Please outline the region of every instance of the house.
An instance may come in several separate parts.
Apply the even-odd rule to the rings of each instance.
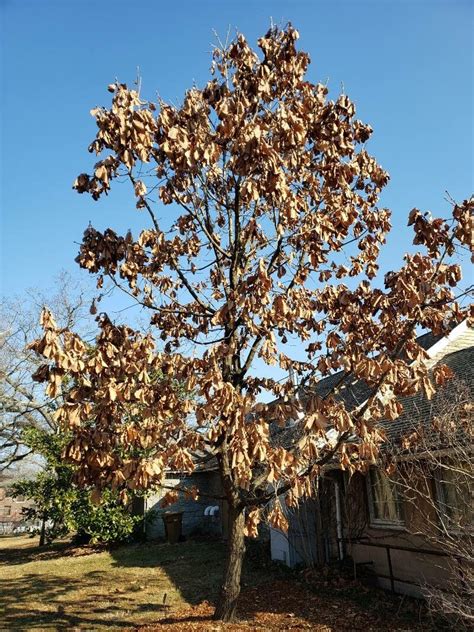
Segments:
[[[32,507],[33,503],[20,497],[13,498],[10,494],[10,487],[15,479],[3,473],[0,477],[0,535],[19,533],[28,529],[32,525],[26,521],[23,513],[23,509]]]
[[[186,537],[198,535],[211,535],[225,537],[227,531],[225,527],[227,511],[221,488],[221,484],[216,462],[213,460],[208,463],[197,466],[193,473],[167,472],[163,487],[155,492],[149,493],[141,502],[141,506],[134,510],[141,514],[151,512],[152,518],[145,522],[146,535],[148,539],[166,538],[165,525],[163,519],[167,514],[181,514],[182,535]],[[164,494],[172,489],[181,490],[195,488],[200,492],[196,500],[182,492],[178,500],[169,507],[163,508],[161,504]]]
[[[328,465],[319,480],[316,500],[292,513],[287,537],[274,529],[271,533],[272,557],[293,566],[298,563],[320,563],[350,557],[353,561],[355,573],[367,568],[380,585],[395,592],[421,596],[428,585],[444,590],[458,580],[465,583],[470,574],[465,565],[472,564],[473,471],[472,456],[474,373],[474,331],[464,321],[443,338],[436,338],[429,334],[421,337],[418,342],[428,351],[430,368],[443,363],[451,368],[455,376],[429,401],[420,394],[402,400],[404,411],[398,419],[383,424],[388,437],[381,461],[397,466],[388,475],[382,465],[371,467],[366,474],[357,473],[350,477],[333,465]],[[433,430],[433,423],[444,406],[445,418],[458,415],[457,400],[460,391],[463,398],[463,427],[456,423],[440,432]],[[356,385],[355,392],[344,395],[353,397],[359,402],[364,400],[364,385]],[[317,385],[322,394],[329,389],[336,376],[331,376]]]

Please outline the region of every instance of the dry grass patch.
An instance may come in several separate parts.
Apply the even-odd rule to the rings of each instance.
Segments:
[[[71,548],[64,543],[41,550],[28,538],[1,538],[0,545],[0,617],[7,629],[52,630],[74,627],[90,630],[121,629],[141,624],[152,623],[170,611],[208,599],[218,584],[221,573],[222,544],[218,543],[184,543],[176,545],[133,545],[110,551],[90,548]]]

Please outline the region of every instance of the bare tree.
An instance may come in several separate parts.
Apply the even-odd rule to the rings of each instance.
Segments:
[[[457,377],[438,391],[424,420],[398,443],[391,445],[389,466],[390,478],[397,487],[405,503],[407,517],[407,528],[411,534],[421,536],[435,548],[447,553],[450,578],[447,586],[440,587],[431,583],[424,583],[423,590],[432,611],[449,617],[451,621],[470,629],[474,621],[473,599],[474,595],[474,539],[473,518],[474,466],[473,455],[474,407],[471,388],[461,378]]]
[[[54,288],[50,291],[28,290],[23,297],[4,298],[0,305],[0,470],[24,464],[24,459],[30,455],[30,450],[23,444],[22,435],[27,427],[42,428],[55,431],[56,427],[54,412],[57,406],[54,398],[46,397],[43,390],[31,377],[40,364],[38,357],[28,346],[39,334],[40,328],[39,320],[41,310],[45,304],[53,304],[61,327],[79,327],[84,332],[89,298],[84,286],[75,281],[66,273],[61,273],[56,280]],[[89,328],[94,329],[93,325],[89,319]]]

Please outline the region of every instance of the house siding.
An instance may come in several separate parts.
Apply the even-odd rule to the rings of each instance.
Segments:
[[[11,497],[9,494],[8,486],[0,486],[0,535],[11,534],[26,529],[32,525],[26,521],[22,512],[23,508],[28,508],[33,506],[33,503],[29,501],[24,501]]]
[[[222,496],[221,488],[218,473],[211,470],[211,472],[197,472],[190,475],[169,475],[166,480],[166,486],[171,487],[177,486],[188,489],[196,486],[201,494],[197,500],[187,499],[182,494],[177,502],[165,509],[160,508],[160,502],[167,490],[163,490],[148,496],[146,500],[146,511],[151,509],[156,513],[156,517],[147,527],[147,537],[153,539],[165,537],[165,531],[163,517],[167,512],[182,512],[182,534],[186,537],[192,535],[207,534],[219,536],[224,535],[223,523],[226,513],[222,500],[216,500],[210,496]],[[211,517],[203,515],[207,506],[219,506],[219,514]]]

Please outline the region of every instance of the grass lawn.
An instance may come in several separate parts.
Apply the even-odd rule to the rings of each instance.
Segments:
[[[293,574],[275,567],[258,548],[251,548],[245,567],[240,605],[241,623],[223,625],[212,622],[212,602],[217,593],[222,571],[224,550],[221,542],[187,542],[174,545],[149,543],[125,546],[110,550],[87,547],[71,547],[67,542],[40,549],[36,545],[36,541],[25,537],[0,538],[0,630],[84,631],[101,630],[171,630],[176,631],[233,630],[312,630],[320,632],[400,630],[427,630],[431,628],[419,622],[416,607],[408,618],[400,610],[401,604],[406,611],[406,602],[387,598],[381,591],[359,587],[346,591],[324,586],[325,582],[316,589],[307,583],[304,574]]]
[[[6,627],[0,629],[51,630],[73,628],[103,630],[120,629],[155,621],[166,612],[186,605],[199,603],[212,596],[219,583],[223,550],[221,543],[182,543],[175,545],[133,545],[110,551],[93,552],[89,549],[74,549],[61,544],[42,550],[33,545],[37,542],[28,538],[16,537],[12,538],[0,538],[0,619]]]

